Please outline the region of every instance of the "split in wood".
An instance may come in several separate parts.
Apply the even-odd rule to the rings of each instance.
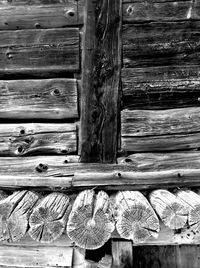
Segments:
[[[105,192],[101,191],[96,195],[93,190],[85,190],[78,195],[75,201],[71,211],[67,225],[67,233],[70,239],[72,239],[76,244],[82,248],[91,249],[96,249],[104,245],[107,240],[111,237],[111,233],[115,230],[114,220],[112,216],[112,211],[110,201],[108,196]]]
[[[70,203],[70,199],[67,195],[60,193],[51,193],[42,199],[34,209],[30,217],[29,221],[30,227],[29,234],[34,240],[39,241],[44,243],[48,243],[53,241],[62,235],[64,231],[66,226],[67,220],[71,207]]]
[[[118,232],[122,238],[129,239],[133,240],[134,243],[138,243],[143,241],[147,239],[148,237],[152,236],[156,238],[158,237],[159,229],[159,222],[158,218],[153,209],[147,200],[144,195],[137,191],[126,191],[120,192],[116,195],[116,201],[115,199],[116,207],[116,215],[117,213],[116,220],[117,220],[116,227]]]

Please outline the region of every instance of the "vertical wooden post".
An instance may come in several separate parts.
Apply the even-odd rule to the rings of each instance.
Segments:
[[[112,268],[132,268],[133,266],[133,246],[131,241],[118,241],[112,240],[112,251],[113,263]]]
[[[85,24],[83,46],[82,75],[81,113],[80,142],[81,162],[97,162],[112,163],[116,162],[117,144],[118,122],[119,104],[120,72],[121,66],[121,40],[120,35],[122,18],[121,17],[121,0],[86,0],[85,11]]]

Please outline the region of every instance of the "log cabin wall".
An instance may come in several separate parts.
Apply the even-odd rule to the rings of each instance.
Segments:
[[[0,5],[0,56],[0,138],[0,204],[0,267],[187,267],[199,267],[199,212],[200,200],[198,188],[200,184],[199,153],[199,79],[198,46],[199,26],[198,1],[138,1],[124,0],[120,1],[102,0],[43,0],[31,1],[19,0],[7,1],[1,0]],[[111,250],[105,249],[104,255],[97,250],[111,238]],[[99,254],[98,262],[94,262],[96,253]],[[93,261],[84,260],[91,254]]]

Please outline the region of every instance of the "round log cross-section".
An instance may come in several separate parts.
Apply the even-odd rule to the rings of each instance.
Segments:
[[[2,241],[6,240],[7,241],[19,241],[25,234],[27,230],[28,226],[28,219],[32,210],[34,206],[38,200],[38,194],[35,193],[30,191],[19,191],[15,192],[6,198],[1,200],[0,203],[0,240]]]
[[[153,236],[154,238],[158,238],[159,226],[159,221],[157,216],[148,201],[143,194],[137,191],[120,191],[116,196],[116,220],[117,222],[116,227],[118,232],[122,238],[129,239],[133,240],[134,243],[139,243],[145,241],[149,237]]]
[[[156,190],[152,191],[149,197],[150,198],[150,202],[153,207],[165,225],[169,227],[171,229],[179,229],[183,227],[186,224],[188,216],[188,211],[186,207],[182,201],[175,196],[175,195],[164,189],[158,189],[160,190]]]
[[[110,237],[115,227],[109,197],[105,192],[101,191],[96,195],[93,190],[85,190],[78,195],[75,201],[71,211],[67,225],[67,233],[70,239],[71,239],[79,246],[86,249],[96,249],[102,246]]]
[[[54,241],[60,236],[61,236],[65,229],[68,215],[71,208],[70,199],[67,195],[60,193],[52,193],[42,199],[34,209],[30,217],[29,221],[30,227],[29,234],[34,240],[39,241],[44,243],[48,243]]]

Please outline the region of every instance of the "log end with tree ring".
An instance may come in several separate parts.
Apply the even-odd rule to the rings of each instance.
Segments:
[[[89,249],[96,249],[104,245],[111,236],[111,234],[114,230],[115,227],[109,198],[105,192],[101,191],[96,195],[93,190],[85,190],[78,195],[75,201],[71,211],[67,225],[67,233],[70,239],[74,241],[76,244],[82,248]]]
[[[117,213],[116,222],[117,220],[116,227],[118,232],[122,238],[129,239],[133,240],[134,243],[139,243],[144,241],[151,236],[157,239],[160,227],[159,226],[159,221],[157,216],[146,198],[140,192],[136,191],[121,191],[116,196],[116,205]]]
[[[40,203],[35,207],[29,219],[29,226],[30,224],[29,235],[35,240],[44,243],[48,243],[53,241],[57,239],[64,231],[66,227],[67,217],[69,214],[69,209],[71,208],[70,203],[70,199],[67,195],[60,193],[52,193],[42,199]]]

